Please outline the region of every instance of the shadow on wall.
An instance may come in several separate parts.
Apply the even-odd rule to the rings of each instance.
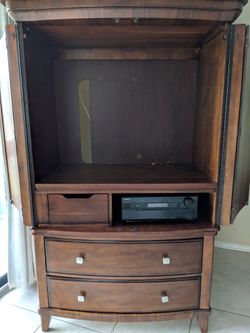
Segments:
[[[238,214],[233,225],[221,227],[221,230],[216,238],[216,245],[219,247],[223,247],[237,250],[242,251],[250,252],[250,192],[249,195],[248,206],[243,207],[243,208]]]

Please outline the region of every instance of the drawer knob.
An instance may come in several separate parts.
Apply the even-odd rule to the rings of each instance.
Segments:
[[[79,256],[80,257],[76,257],[76,264],[82,265],[84,262],[84,258]]]
[[[168,303],[169,301],[169,297],[166,295],[162,295],[161,298],[162,303]]]
[[[163,262],[163,265],[169,265],[170,263],[171,262],[169,257],[167,256],[163,256],[163,260],[162,258]]]
[[[82,303],[85,302],[85,296],[81,295],[80,294],[77,298],[78,302]]]

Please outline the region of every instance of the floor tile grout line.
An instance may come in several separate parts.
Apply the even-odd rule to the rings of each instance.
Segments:
[[[118,323],[119,322],[116,322],[111,332],[112,333],[113,333]]]
[[[33,333],[35,333],[40,329],[41,325],[39,325]]]
[[[91,328],[85,327],[87,326],[82,326],[78,324],[73,323],[66,320],[64,320],[60,318],[53,316],[54,319],[62,322],[65,323],[81,328],[83,328],[89,330],[90,332],[101,333],[105,333]]]
[[[211,308],[214,310],[224,312],[235,315],[242,316],[248,318],[250,318],[250,315],[243,314],[230,311],[226,310],[213,307]]]
[[[13,307],[24,310],[31,312],[35,314],[39,315],[38,311],[35,311],[25,308],[22,307],[14,304],[4,303],[6,302],[0,302],[2,304]]]

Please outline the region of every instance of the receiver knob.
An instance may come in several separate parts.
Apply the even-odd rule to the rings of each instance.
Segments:
[[[192,207],[194,205],[194,201],[193,198],[189,197],[185,197],[183,202],[185,207]]]

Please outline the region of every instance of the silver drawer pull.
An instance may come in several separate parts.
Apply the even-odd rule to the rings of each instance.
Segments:
[[[167,295],[163,295],[162,297],[161,295],[161,299],[162,303],[168,303],[169,301],[169,297]]]
[[[84,258],[79,256],[78,258],[77,256],[75,262],[76,260],[76,264],[82,265],[84,262]]]
[[[170,258],[166,256],[164,256],[162,260],[163,261],[163,265],[169,265],[171,261],[170,262]]]
[[[80,294],[77,298],[78,302],[82,303],[85,302],[85,296],[81,295]]]

